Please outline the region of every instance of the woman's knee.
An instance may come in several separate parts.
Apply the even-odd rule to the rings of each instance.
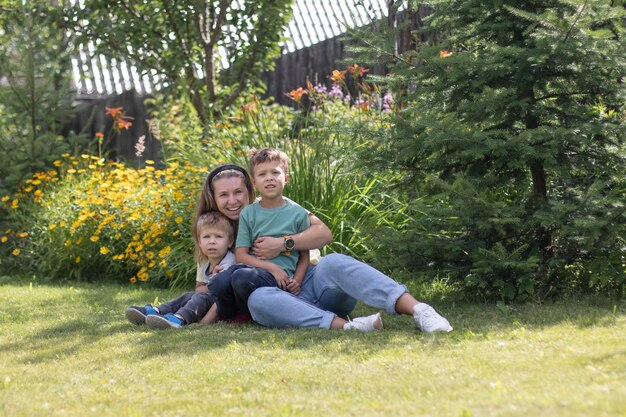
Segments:
[[[252,292],[248,299],[248,307],[250,312],[264,310],[272,305],[272,298],[283,291],[276,287],[262,287],[258,288]]]

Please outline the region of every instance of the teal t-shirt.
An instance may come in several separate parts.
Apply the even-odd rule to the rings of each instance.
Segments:
[[[309,215],[308,211],[296,203],[284,197],[285,205],[278,208],[268,209],[261,206],[258,202],[248,205],[242,211],[240,217],[236,243],[236,248],[245,247],[252,248],[254,242],[259,236],[282,237],[288,235],[292,235],[306,230],[310,225]],[[290,256],[286,256],[284,252],[275,258],[268,260],[285,270],[289,277],[293,277],[299,256],[298,251],[291,251]]]

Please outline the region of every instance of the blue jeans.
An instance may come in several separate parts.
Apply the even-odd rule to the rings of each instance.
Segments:
[[[164,315],[170,313],[174,314],[175,313],[183,317],[187,324],[199,322],[206,314],[214,302],[212,297],[209,293],[201,292],[186,292],[175,299],[165,303],[156,306],[161,314]]]
[[[265,326],[278,328],[293,327],[316,327],[329,329],[334,316],[346,317],[354,308],[358,300],[370,306],[396,314],[395,305],[400,296],[407,292],[407,288],[374,268],[351,257],[339,254],[331,254],[322,258],[318,265],[310,266],[303,281],[300,294],[295,296],[278,288],[258,288],[248,298],[248,307],[254,321]]]
[[[265,269],[252,267],[241,264],[236,264],[214,276],[209,282],[208,287],[216,302],[218,315],[222,318],[227,320],[236,316],[242,313],[248,313],[248,299],[252,292],[261,287],[277,287],[276,281],[273,275]]]

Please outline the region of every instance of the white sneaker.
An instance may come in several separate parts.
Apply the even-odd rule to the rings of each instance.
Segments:
[[[429,305],[425,303],[419,303],[414,306],[414,311],[413,316],[418,328],[424,332],[431,333],[436,331],[449,332],[453,330],[447,319],[446,319],[439,314]]]
[[[376,313],[376,314],[365,317],[358,317],[352,320],[348,319],[350,320],[344,326],[344,330],[348,330],[355,329],[364,332],[369,332],[373,331],[382,330],[383,328],[382,317],[381,319],[380,313]]]

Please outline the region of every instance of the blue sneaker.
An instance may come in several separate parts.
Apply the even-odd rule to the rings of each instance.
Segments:
[[[162,329],[175,328],[179,328],[184,325],[184,321],[180,318],[175,316],[174,314],[169,313],[163,316],[161,315],[148,315],[146,318],[146,325],[151,328]]]
[[[150,315],[159,315],[159,313],[149,304],[143,307],[135,306],[131,306],[126,309],[125,314],[126,318],[132,323],[138,325],[142,325],[146,323],[146,317]]]

